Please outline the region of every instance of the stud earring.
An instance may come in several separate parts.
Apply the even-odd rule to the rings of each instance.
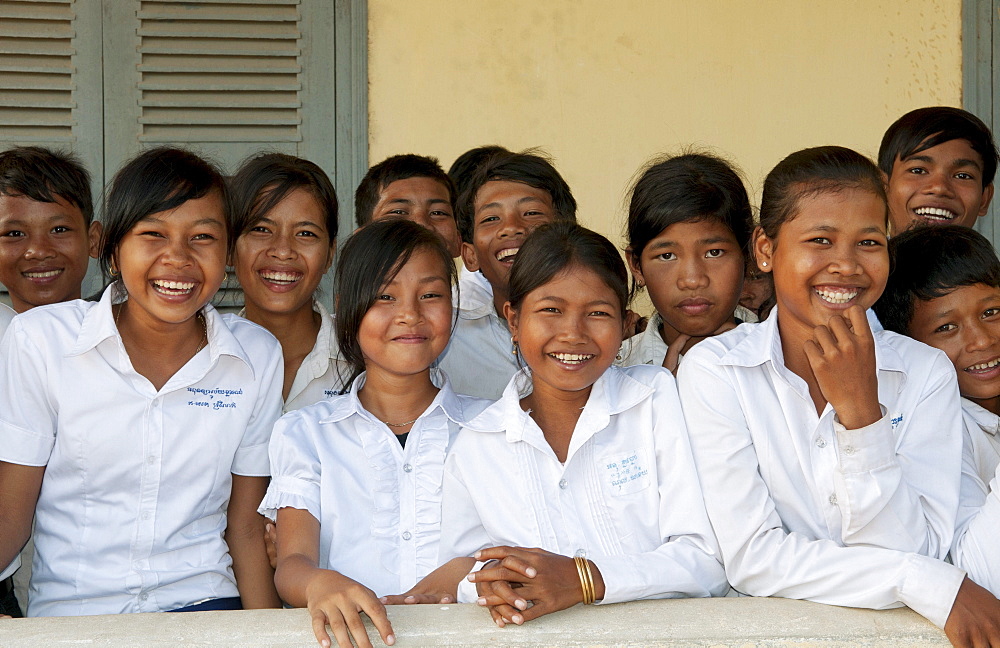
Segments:
[[[519,355],[518,354],[518,343],[513,335],[512,337],[511,335],[511,342],[512,348],[511,353],[515,356]]]
[[[766,262],[762,262],[762,267],[767,267],[768,265],[768,263]]]

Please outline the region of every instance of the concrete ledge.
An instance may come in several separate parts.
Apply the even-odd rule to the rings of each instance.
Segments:
[[[649,601],[585,608],[581,606],[541,618],[520,627],[496,628],[486,611],[473,605],[420,606],[396,606],[389,609],[399,648],[417,647],[512,646],[665,647],[698,646],[718,648],[773,647],[946,647],[950,645],[943,632],[907,608],[885,611],[858,610],[790,600],[758,598],[722,598]],[[130,647],[135,646],[276,646],[317,647],[306,610],[253,611],[44,618],[0,621],[0,643],[4,648],[46,646]],[[383,644],[369,625],[372,644],[378,648]]]

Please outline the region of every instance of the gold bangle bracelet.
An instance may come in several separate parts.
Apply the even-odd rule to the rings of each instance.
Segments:
[[[574,560],[581,583],[583,603],[589,605],[595,603],[595,592],[592,574],[589,561],[583,557],[575,556]]]

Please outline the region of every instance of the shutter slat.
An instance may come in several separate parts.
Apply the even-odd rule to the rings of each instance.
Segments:
[[[240,65],[236,63],[231,63],[220,65],[200,65],[179,67],[172,65],[138,65],[139,71],[145,73],[210,73],[233,74],[277,74],[294,75],[301,72],[301,66],[275,67]]]

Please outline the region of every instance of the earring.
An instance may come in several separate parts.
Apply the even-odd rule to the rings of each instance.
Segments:
[[[766,262],[762,262],[762,267],[767,267],[768,265],[768,263]]]
[[[515,356],[519,355],[518,354],[518,343],[513,335],[512,337],[511,335],[511,342],[512,348],[511,353]]]
[[[621,361],[622,360],[622,356],[620,352],[618,353],[617,353],[615,358],[617,361]]]

